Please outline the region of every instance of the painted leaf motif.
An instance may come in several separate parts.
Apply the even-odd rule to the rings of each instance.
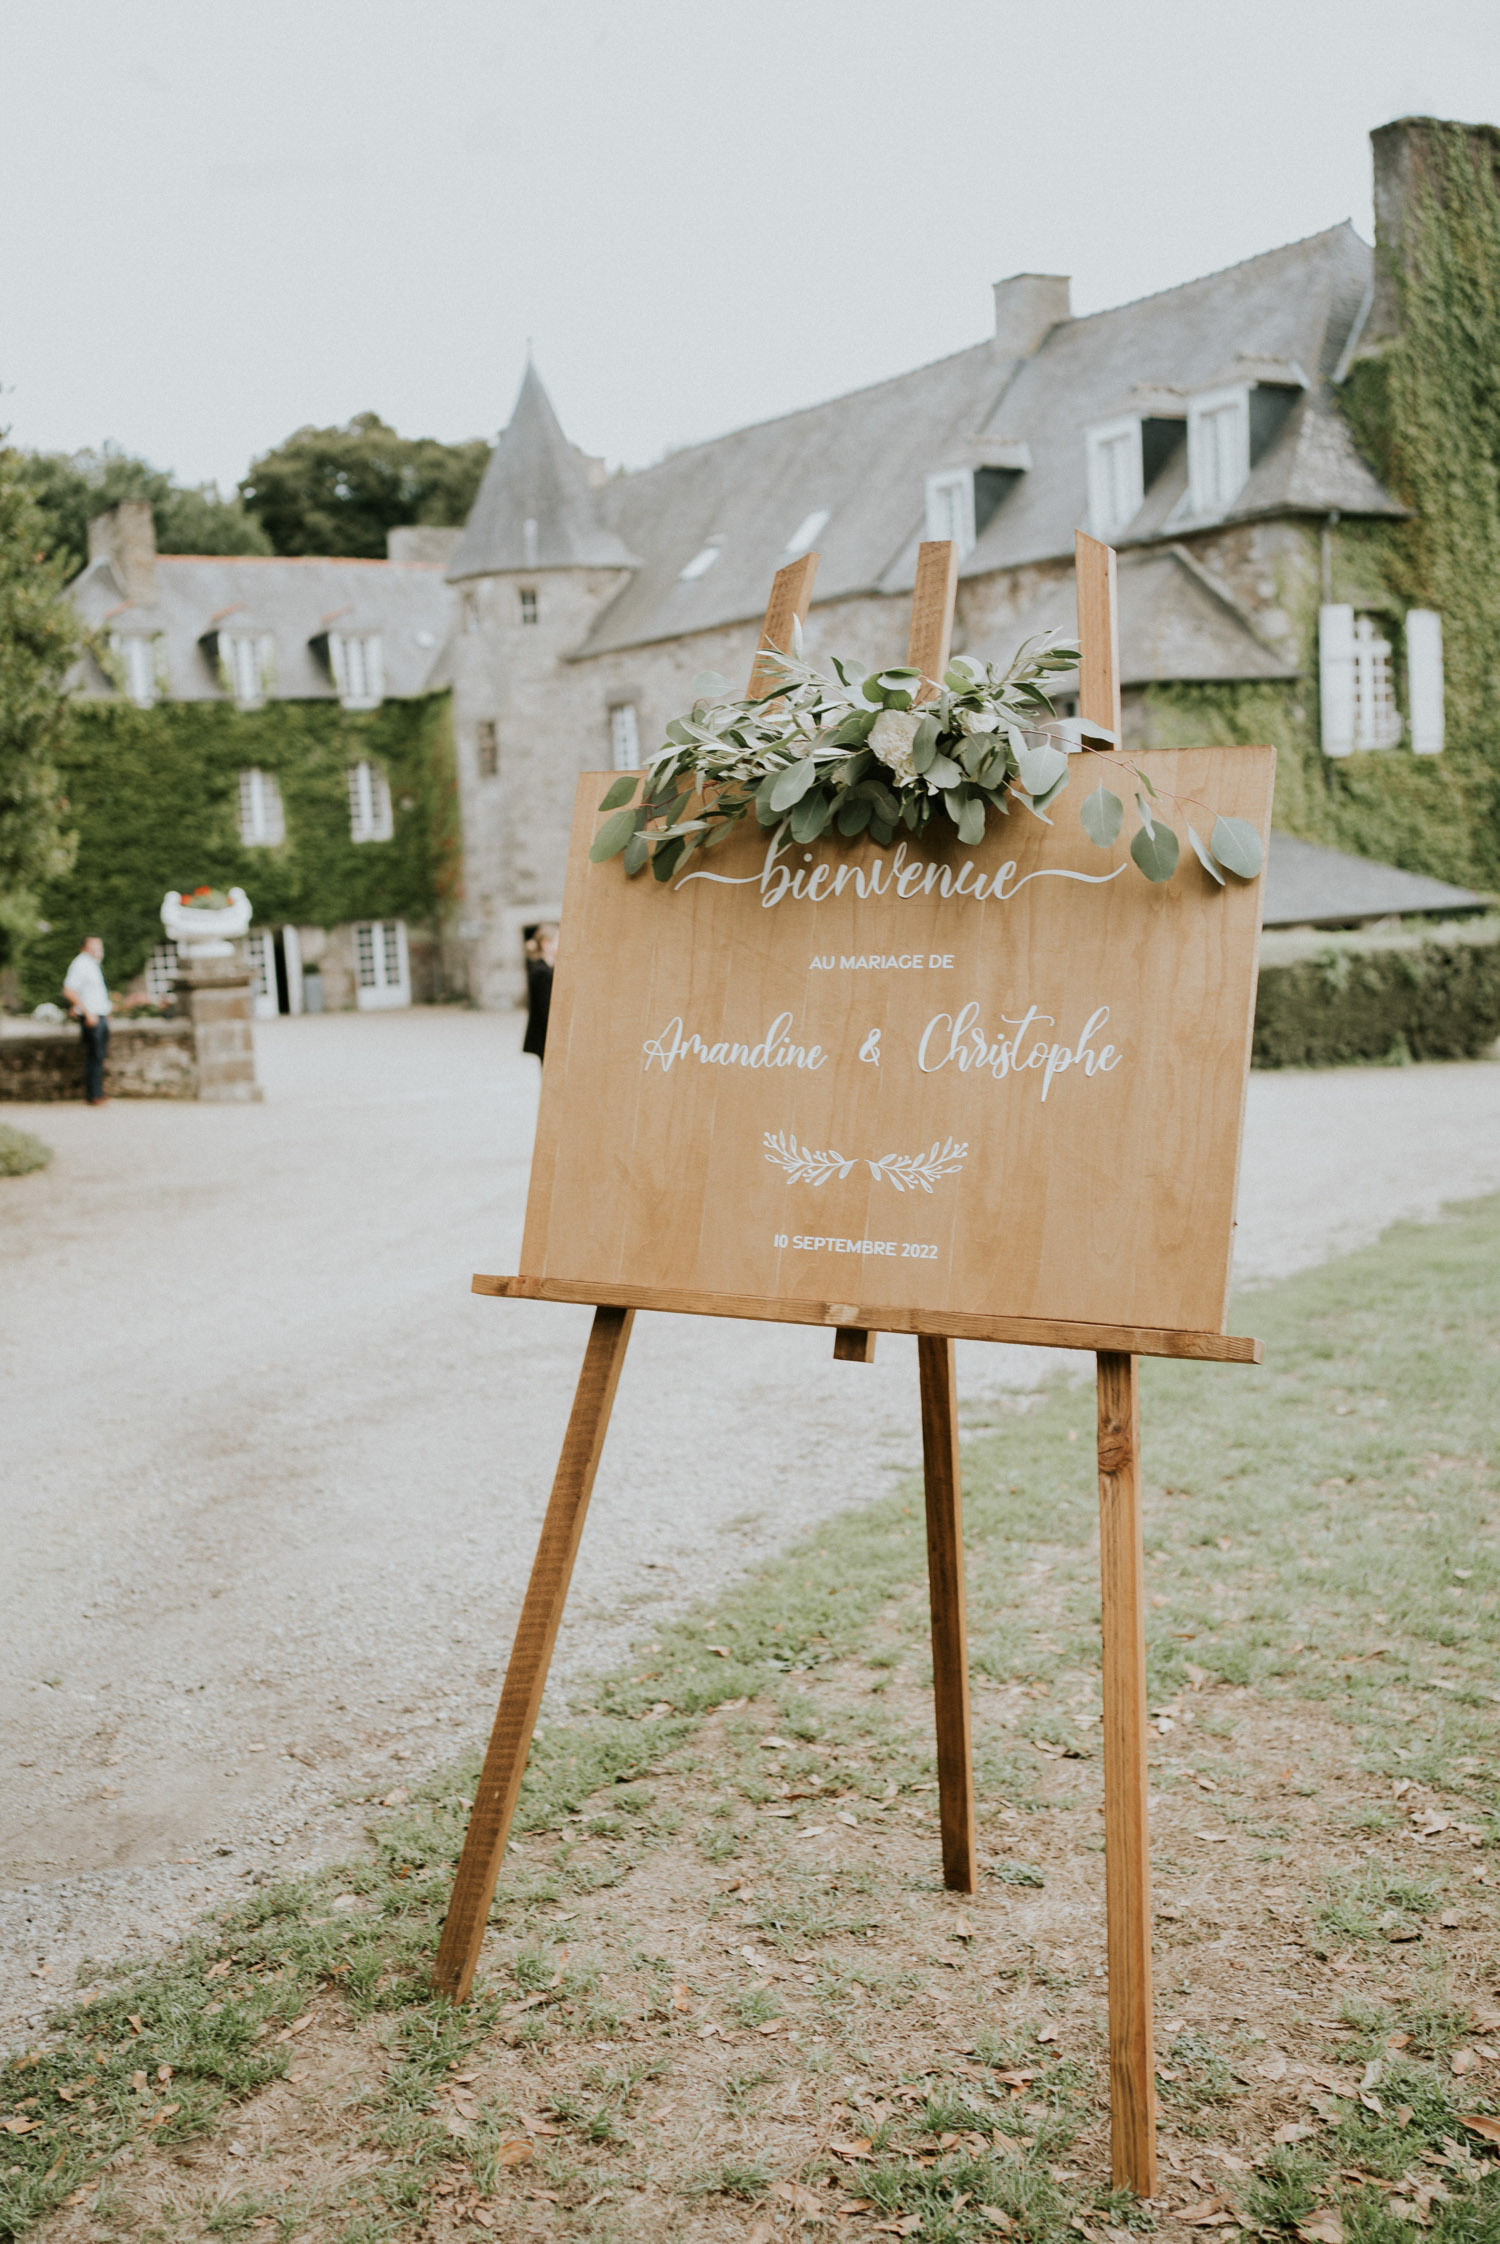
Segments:
[[[1189,843],[1203,868],[1221,888],[1225,885],[1223,876],[1209,849],[1190,822],[1187,827]]]
[[[1252,879],[1259,873],[1264,859],[1264,850],[1259,833],[1248,820],[1220,815],[1216,820],[1210,839],[1213,854],[1225,869],[1243,879]]]
[[[1131,857],[1146,878],[1154,883],[1162,883],[1170,879],[1179,859],[1180,847],[1176,834],[1170,827],[1158,821],[1149,832],[1144,826],[1136,833],[1131,844]]]
[[[1099,847],[1108,848],[1118,836],[1123,822],[1124,808],[1122,800],[1101,782],[1081,805],[1080,818],[1086,834]]]
[[[624,851],[636,832],[637,814],[634,809],[627,808],[616,811],[601,828],[590,849],[590,860],[595,863],[603,863]]]

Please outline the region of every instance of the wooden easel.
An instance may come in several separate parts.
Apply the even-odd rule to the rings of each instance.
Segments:
[[[1116,2183],[1149,2197],[1156,2188],[1156,2116],[1152,2012],[1144,1575],[1136,1357],[1141,1354],[1257,1363],[1259,1344],[1222,1334],[887,1311],[867,1326],[846,1306],[659,1291],[630,1285],[590,1289],[537,1279],[475,1276],[472,1290],[492,1296],[592,1301],[594,1320],[433,1972],[437,1988],[462,2003],[472,1985],[636,1307],[834,1325],[837,1359],[871,1362],[877,1329],[915,1332],[918,1342],[943,1875],[950,1890],[975,1892],[977,1873],[954,1337],[1016,1341],[1096,1351],[1102,1614],[1106,1899],[1113,2176]],[[1121,713],[1113,551],[1080,533],[1076,542],[1082,718],[1120,737]],[[956,590],[956,557],[951,543],[921,546],[907,659],[929,678],[940,678],[948,664]],[[766,692],[775,681],[764,650],[786,648],[810,605],[817,555],[812,553],[778,572],[748,690]]]

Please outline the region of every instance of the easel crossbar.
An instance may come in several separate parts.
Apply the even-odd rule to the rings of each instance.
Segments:
[[[1259,1364],[1263,1359],[1263,1344],[1254,1338],[1204,1332],[985,1315],[951,1311],[932,1312],[876,1308],[845,1302],[821,1302],[657,1288],[614,1282],[474,1274],[470,1290],[479,1295],[716,1316],[826,1327],[847,1327],[948,1338],[1207,1361]]]

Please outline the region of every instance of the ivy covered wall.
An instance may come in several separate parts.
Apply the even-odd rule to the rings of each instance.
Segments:
[[[85,932],[103,935],[110,986],[124,987],[162,938],[160,900],[170,889],[243,886],[260,925],[331,926],[354,919],[398,917],[420,926],[436,922],[457,892],[459,851],[449,696],[437,693],[358,714],[324,702],[276,702],[250,712],[215,703],[163,703],[147,709],[112,701],[74,703],[59,765],[79,846],[73,869],[43,893],[42,914],[52,930],[31,940],[18,960],[23,1004],[58,998],[63,973]],[[277,846],[247,848],[238,839],[238,771],[254,765],[276,774],[284,804],[286,839]],[[365,758],[387,773],[393,808],[394,839],[356,844],[350,838],[347,768]]]
[[[1291,682],[1149,688],[1143,697],[1140,736],[1161,747],[1215,741],[1271,741],[1279,750],[1275,823],[1283,831],[1488,892],[1500,891],[1500,134],[1493,129],[1409,118],[1376,133],[1378,287],[1367,349],[1343,383],[1339,398],[1360,447],[1390,492],[1412,511],[1406,521],[1285,522],[1263,533],[1280,606],[1297,624],[1304,676]],[[1330,761],[1321,751],[1318,687],[1318,612],[1327,530],[1328,598],[1377,613],[1392,645],[1399,690],[1404,700],[1404,616],[1411,607],[1435,608],[1443,622],[1447,746],[1441,755],[1416,757],[1407,746]]]

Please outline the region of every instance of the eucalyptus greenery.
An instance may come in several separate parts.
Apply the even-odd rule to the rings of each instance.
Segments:
[[[869,674],[835,656],[830,678],[803,661],[799,630],[793,654],[768,649],[761,658],[777,681],[761,696],[732,700],[725,679],[711,671],[696,679],[693,709],[667,726],[667,741],[642,771],[620,775],[600,803],[609,815],[590,849],[594,863],[620,856],[632,877],[649,863],[656,879],[665,883],[694,851],[721,845],[747,816],[806,845],[829,833],[890,845],[899,827],[920,835],[936,819],[946,819],[966,847],[982,842],[991,812],[1009,816],[1012,800],[1048,825],[1047,808],[1070,780],[1070,759],[1089,738],[1114,745],[1104,728],[1056,717],[1047,682],[1078,665],[1078,647],[1046,637],[1028,640],[1005,669],[965,655],[953,658],[940,683],[905,665]],[[1177,834],[1152,808],[1157,792],[1146,774],[1121,759],[1139,782],[1131,857],[1146,879],[1169,880],[1180,856]],[[1219,817],[1206,844],[1189,824],[1189,842],[1206,871],[1222,887],[1225,871],[1247,880],[1259,871],[1263,845],[1248,821]],[[1101,848],[1111,847],[1126,817],[1121,797],[1102,781],[1081,807],[1083,830]]]

